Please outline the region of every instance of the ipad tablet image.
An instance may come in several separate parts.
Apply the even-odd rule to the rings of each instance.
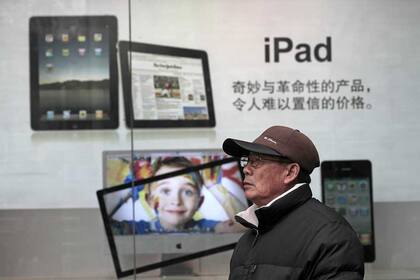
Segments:
[[[127,127],[142,128],[177,127],[215,127],[215,120],[207,52],[199,50],[124,41],[119,41],[119,48],[125,108]]]
[[[50,17],[30,17],[30,80],[31,126],[33,130],[89,129],[112,129],[118,127],[118,77],[116,47],[117,41],[117,19],[113,16],[54,16]]]

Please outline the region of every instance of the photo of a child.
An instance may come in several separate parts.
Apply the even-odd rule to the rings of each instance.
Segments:
[[[218,233],[237,232],[244,229],[236,223],[230,218],[223,220],[218,220],[208,219],[199,214],[199,210],[205,200],[202,189],[207,187],[202,174],[198,171],[193,171],[188,173],[155,181],[149,184],[145,184],[141,191],[140,200],[143,200],[143,206],[149,211],[150,219],[130,220],[113,220],[111,224],[113,233],[118,235],[135,234],[161,233],[180,232],[214,232]],[[184,157],[170,157],[157,160],[153,165],[152,176],[157,176],[187,168],[195,165],[190,160]]]

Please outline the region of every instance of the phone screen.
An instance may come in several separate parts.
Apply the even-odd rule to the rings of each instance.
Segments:
[[[373,210],[372,185],[371,163],[367,160],[347,160],[343,161],[325,161],[321,163],[322,192],[323,200],[326,205],[334,209],[348,221],[358,235],[360,241],[364,248],[364,252],[365,262],[372,262],[375,258],[375,248]]]
[[[351,224],[354,230],[358,233],[360,240],[363,245],[372,245],[372,225],[370,185],[368,178],[324,178],[325,190],[325,204],[330,207],[335,209],[340,214]]]

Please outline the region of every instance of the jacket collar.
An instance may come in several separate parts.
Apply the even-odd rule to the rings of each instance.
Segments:
[[[276,222],[288,213],[293,209],[302,204],[308,200],[312,197],[312,193],[308,184],[305,184],[286,194],[282,198],[275,199],[266,206],[258,208],[255,204],[251,206],[246,210],[239,213],[235,216],[236,221],[249,228],[257,229],[261,231],[265,231],[270,229]]]

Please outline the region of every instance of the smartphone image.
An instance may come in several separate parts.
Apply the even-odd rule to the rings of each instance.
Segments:
[[[372,173],[371,162],[368,160],[344,160],[340,161],[323,161],[321,164],[321,176],[322,198],[324,204],[334,209],[348,221],[356,232],[364,248],[364,256],[365,262],[373,262],[375,258],[374,218],[373,213],[372,182]]]

